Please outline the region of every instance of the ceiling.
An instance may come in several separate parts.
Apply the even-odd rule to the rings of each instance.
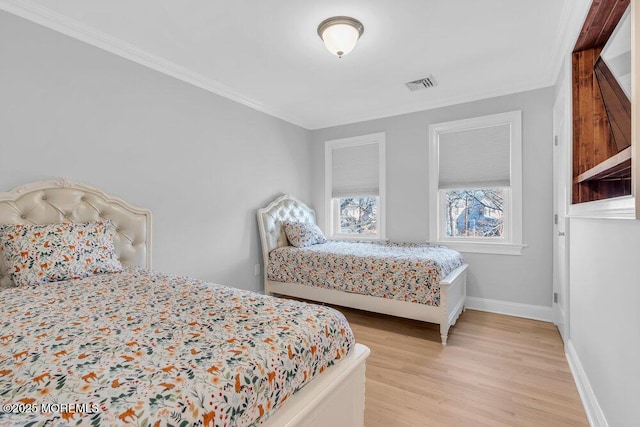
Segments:
[[[187,2],[163,0],[0,0],[0,8],[44,25],[308,129],[313,129],[406,113],[552,85],[568,45],[567,32],[577,32],[574,15],[587,12],[589,0],[325,0],[192,0]],[[364,23],[365,30],[354,51],[341,59],[329,54],[315,31],[323,19],[336,15],[349,15]],[[430,74],[438,81],[438,87],[412,92],[403,84]]]

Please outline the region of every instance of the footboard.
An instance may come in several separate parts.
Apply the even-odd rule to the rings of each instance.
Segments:
[[[464,264],[452,272],[440,282],[440,306],[441,310],[440,329],[442,344],[446,346],[448,335],[448,331],[451,326],[455,324],[459,316],[464,309],[466,297],[466,272],[468,265]]]
[[[345,292],[337,290],[321,288],[293,283],[286,283],[265,279],[265,293],[270,294],[285,295],[320,302],[411,319],[440,324],[440,329],[442,344],[446,346],[449,329],[457,320],[464,308],[466,296],[466,272],[468,265],[464,264],[453,271],[440,282],[440,291],[441,297],[439,306],[431,306],[403,301]]]
[[[365,387],[365,362],[370,353],[369,348],[357,343],[356,347],[348,357],[331,367],[314,379],[301,390],[295,394],[265,422],[263,426],[286,427],[305,427],[344,426],[360,427],[364,425]]]

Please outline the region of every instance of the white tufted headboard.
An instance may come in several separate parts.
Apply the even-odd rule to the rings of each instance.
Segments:
[[[0,224],[41,224],[65,222],[83,223],[108,219],[112,221],[116,228],[114,243],[118,258],[124,265],[151,268],[151,211],[135,208],[122,200],[106,194],[99,189],[65,179],[56,179],[31,183],[6,192],[0,192]],[[8,283],[8,277],[4,277],[6,270],[4,260],[0,256],[0,285]]]
[[[316,223],[315,212],[302,202],[290,195],[284,195],[277,198],[266,207],[258,210],[257,213],[258,223],[263,255],[264,268],[266,269],[270,251],[276,248],[290,245],[282,227],[282,221],[288,221],[312,223]]]

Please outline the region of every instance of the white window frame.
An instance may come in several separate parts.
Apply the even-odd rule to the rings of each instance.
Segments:
[[[461,252],[513,255],[521,255],[524,245],[522,239],[522,135],[521,110],[429,125],[429,242],[445,245]],[[509,124],[511,128],[510,185],[505,193],[504,218],[504,237],[497,239],[493,238],[447,237],[445,232],[446,222],[444,215],[445,192],[452,189],[439,189],[439,135],[445,133],[475,129],[490,126],[502,125]],[[472,186],[466,188],[482,188],[482,186]]]
[[[386,151],[385,140],[385,132],[332,140],[325,141],[325,232],[328,238],[347,240],[386,240],[386,200],[385,155]],[[332,150],[336,148],[343,148],[378,143],[379,161],[379,183],[378,198],[377,221],[377,234],[374,236],[357,235],[349,233],[339,233],[339,208],[332,196]]]

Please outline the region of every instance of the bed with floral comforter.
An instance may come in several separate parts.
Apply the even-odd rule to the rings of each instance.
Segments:
[[[435,306],[440,306],[440,280],[465,262],[459,252],[445,247],[421,244],[338,241],[329,242],[299,248],[288,246],[275,249],[270,252],[267,273],[269,280],[312,286]]]
[[[42,285],[36,288],[14,288],[0,291],[0,403],[17,405],[62,404],[97,405],[98,410],[70,411],[24,414],[0,412],[0,425],[79,425],[252,426],[264,421],[289,397],[316,375],[346,356],[355,345],[353,334],[345,318],[333,309],[265,296],[182,277],[159,274],[136,268],[128,268],[122,272]]]

